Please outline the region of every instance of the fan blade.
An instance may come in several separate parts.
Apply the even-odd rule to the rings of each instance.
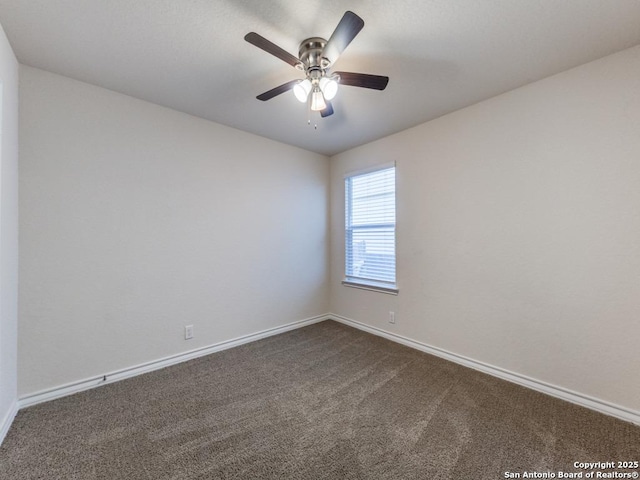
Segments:
[[[255,32],[249,32],[244,38],[246,41],[284,61],[294,67],[297,67],[302,64],[299,59]]]
[[[287,91],[292,89],[300,80],[293,80],[286,83],[276,87],[272,89],[257,96],[256,98],[260,100],[265,101],[270,99]]]
[[[327,117],[333,114],[334,112],[332,105],[329,100],[325,100],[326,105],[325,109],[321,110],[320,113],[322,118]]]
[[[388,83],[390,77],[369,74],[345,72],[334,72],[340,77],[339,84],[380,90],[384,90]]]
[[[361,18],[351,11],[347,11],[342,18],[324,48],[322,53],[322,57],[328,59],[333,65],[340,55],[356,36],[364,26],[364,22]]]

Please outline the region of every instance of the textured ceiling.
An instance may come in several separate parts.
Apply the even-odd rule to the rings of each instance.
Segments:
[[[321,1],[277,0],[0,0],[0,20],[20,62],[303,148],[330,155],[404,129],[531,82],[640,43],[640,0],[405,0],[397,3],[386,0]],[[385,92],[342,86],[334,102],[335,115],[324,119],[308,112],[289,92],[263,103],[254,96],[301,75],[296,69],[242,40],[245,34],[253,30],[296,56],[300,41],[313,35],[328,38],[346,10],[352,10],[365,20],[365,26],[334,66],[339,70],[388,75],[391,79]]]

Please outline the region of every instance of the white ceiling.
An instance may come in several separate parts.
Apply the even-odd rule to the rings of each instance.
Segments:
[[[0,0],[0,19],[20,63],[57,73],[243,130],[328,155],[383,137],[493,96],[640,43],[640,0],[404,0],[398,3],[387,0],[320,0]],[[336,63],[336,69],[390,76],[389,86],[384,92],[343,86],[333,103],[336,114],[324,119],[314,113],[308,126],[308,109],[289,92],[263,103],[254,96],[301,75],[297,70],[243,40],[244,35],[253,30],[296,56],[300,41],[313,35],[328,38],[346,10],[352,10],[364,19],[366,25]]]

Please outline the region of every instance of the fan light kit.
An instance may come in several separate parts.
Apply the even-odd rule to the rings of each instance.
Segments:
[[[364,21],[353,12],[347,11],[342,18],[328,41],[319,37],[311,37],[301,42],[297,58],[255,32],[250,32],[244,37],[246,41],[273,55],[305,73],[305,78],[301,80],[293,80],[272,89],[256,97],[260,100],[265,101],[292,89],[295,96],[301,103],[309,103],[311,111],[319,111],[322,117],[326,117],[334,113],[333,108],[330,101],[335,97],[338,91],[338,85],[345,85],[380,90],[384,90],[388,84],[389,78],[385,76],[346,72],[330,72],[331,68],[343,51],[351,42],[364,26]]]
[[[312,92],[311,103],[311,109],[315,111],[323,110],[326,106],[325,100],[332,100],[337,93],[338,87],[339,76],[335,74],[330,77],[321,77],[314,87],[312,80],[305,79],[294,85],[293,90],[296,97],[300,102],[305,103],[308,101],[309,93]]]

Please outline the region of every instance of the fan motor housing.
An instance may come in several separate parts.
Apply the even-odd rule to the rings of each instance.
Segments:
[[[320,37],[310,37],[301,42],[299,49],[299,60],[304,63],[308,70],[324,69],[328,67],[328,61],[322,58],[322,53],[324,48],[328,41]]]

